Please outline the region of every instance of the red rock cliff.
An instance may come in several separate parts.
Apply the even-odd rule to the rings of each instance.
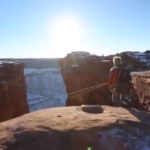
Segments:
[[[132,78],[134,86],[134,87],[137,91],[138,96],[140,103],[142,103],[145,108],[150,111],[150,71],[146,71],[144,72],[133,72],[132,74]]]
[[[0,62],[0,121],[2,121],[16,117],[29,112],[28,109],[26,93],[26,87],[24,75],[24,66],[25,65],[16,63],[10,62]]]
[[[84,56],[80,54],[82,56],[77,56],[77,54],[72,53],[68,55],[63,59],[62,59],[60,63],[61,69],[62,74],[65,82],[68,94],[72,94],[71,93],[79,90],[97,85],[103,83],[107,80],[110,68],[112,64],[112,62],[108,60],[102,60],[100,57],[96,56],[88,55],[90,56]],[[107,86],[102,87],[92,91],[73,96],[69,95],[66,104],[68,106],[73,105],[90,104],[94,104],[111,105],[110,97],[111,97],[109,90]]]

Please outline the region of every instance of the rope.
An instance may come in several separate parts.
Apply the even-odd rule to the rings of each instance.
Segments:
[[[74,96],[75,96],[86,93],[99,88],[107,85],[107,83],[101,83],[103,84],[98,84],[98,85],[86,88],[72,92],[67,95],[71,97]]]

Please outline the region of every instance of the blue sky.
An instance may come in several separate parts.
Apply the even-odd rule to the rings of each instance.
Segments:
[[[58,57],[64,57],[68,53],[72,51],[87,51],[93,54],[103,55],[113,54],[124,51],[144,51],[150,48],[149,42],[150,42],[150,0],[0,0],[0,58],[21,58],[28,57],[32,58],[45,57],[51,58]]]

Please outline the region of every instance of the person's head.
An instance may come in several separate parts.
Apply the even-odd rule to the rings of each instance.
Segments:
[[[117,56],[114,56],[113,59],[113,64],[116,66],[120,66],[122,64],[122,60],[121,57]]]

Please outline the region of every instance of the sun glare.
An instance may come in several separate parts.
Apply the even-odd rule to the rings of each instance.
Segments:
[[[65,54],[71,51],[78,49],[80,44],[80,36],[81,38],[80,32],[81,34],[80,28],[78,23],[74,18],[66,17],[67,18],[62,18],[58,20],[54,23],[54,25],[52,29],[52,47],[54,51],[54,53],[57,53]],[[58,55],[60,54],[56,54]]]

